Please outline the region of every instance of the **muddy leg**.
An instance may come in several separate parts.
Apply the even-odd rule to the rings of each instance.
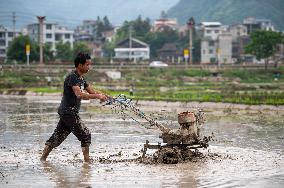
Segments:
[[[88,163],[90,162],[89,153],[89,146],[84,146],[86,147],[82,147],[82,152],[84,157],[84,161]]]
[[[53,148],[47,145],[46,145],[43,151],[42,155],[40,159],[40,161],[45,162],[47,157],[48,157],[49,153],[51,152]]]

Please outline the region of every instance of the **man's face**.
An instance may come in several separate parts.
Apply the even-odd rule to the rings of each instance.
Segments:
[[[86,73],[90,70],[91,60],[90,59],[85,61],[87,62],[83,65],[81,64],[79,64],[79,68],[81,72],[85,74]]]

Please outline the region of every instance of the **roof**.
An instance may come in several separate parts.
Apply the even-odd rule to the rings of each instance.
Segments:
[[[161,51],[176,51],[177,49],[176,44],[172,43],[166,43],[166,45],[165,43],[161,49],[158,50]]]
[[[219,22],[201,22],[201,25],[208,26],[220,26],[223,25]]]
[[[133,38],[131,39],[132,43],[132,48],[144,48],[149,47],[149,45],[137,39]],[[124,48],[129,48],[130,39],[128,38],[126,39],[125,39],[117,44],[117,47]]]

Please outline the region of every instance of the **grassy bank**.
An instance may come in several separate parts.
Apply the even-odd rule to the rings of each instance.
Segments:
[[[123,93],[129,96],[129,89],[133,87],[134,93],[133,98],[143,100],[185,101],[218,102],[225,102],[247,104],[259,104],[284,105],[284,70],[282,66],[281,68],[266,70],[247,70],[237,69],[218,71],[214,71],[195,69],[178,70],[172,69],[162,69],[158,68],[135,71],[125,70],[121,71],[122,77],[120,80],[112,80],[102,73],[91,71],[87,76],[87,80],[97,88],[106,92],[112,95]],[[58,92],[62,92],[62,88],[65,72],[60,72],[52,76],[52,82],[48,83],[47,74],[19,72],[15,73],[6,71],[0,75],[0,86],[1,90],[11,89],[20,87],[25,88],[29,91],[49,93]]]

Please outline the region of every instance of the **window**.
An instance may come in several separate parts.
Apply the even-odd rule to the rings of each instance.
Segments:
[[[214,41],[209,41],[209,46],[214,46]]]
[[[52,38],[52,34],[46,34],[46,38]]]
[[[0,38],[5,38],[5,32],[0,32]]]
[[[55,40],[58,41],[62,40],[62,35],[60,34],[55,34]]]
[[[6,46],[6,44],[5,40],[0,40],[0,46]]]
[[[5,49],[0,49],[0,54],[5,54],[6,53]]]
[[[13,37],[14,35],[14,33],[12,32],[8,32],[8,37]]]
[[[52,25],[50,24],[46,24],[46,30],[51,30],[52,29]]]
[[[209,54],[213,54],[213,50],[211,48],[209,51]]]
[[[65,34],[65,38],[68,39],[70,39],[70,34]]]
[[[219,32],[219,30],[215,30],[215,33],[218,34]]]
[[[207,30],[206,33],[209,34],[211,33],[211,30]]]
[[[206,50],[203,50],[203,54],[206,54]]]

